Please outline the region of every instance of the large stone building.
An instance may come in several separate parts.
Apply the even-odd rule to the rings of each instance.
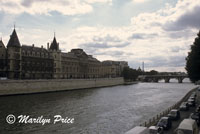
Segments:
[[[6,77],[9,79],[53,79],[53,78],[57,79],[88,78],[95,78],[116,77],[120,77],[123,69],[126,66],[128,66],[128,63],[124,61],[105,61],[101,62],[95,58],[91,55],[86,54],[82,49],[73,49],[67,53],[62,52],[59,48],[59,44],[56,40],[55,36],[51,44],[47,43],[47,50],[43,46],[39,47],[34,46],[34,44],[30,46],[26,45],[21,45],[19,40],[15,29],[14,29],[6,48],[2,40],[0,40],[0,77]]]

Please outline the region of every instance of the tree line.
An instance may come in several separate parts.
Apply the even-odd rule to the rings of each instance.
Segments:
[[[196,38],[195,38],[194,42],[191,46],[190,52],[189,52],[187,57],[186,58],[186,65],[185,69],[187,70],[188,76],[192,82],[196,82],[200,80],[200,30],[199,33],[198,33]]]
[[[154,70],[148,71],[150,72],[145,72],[140,69],[141,68],[135,69],[129,67],[125,67],[123,70],[122,75],[123,76],[125,80],[136,81],[139,75],[155,75],[159,74],[159,72]]]

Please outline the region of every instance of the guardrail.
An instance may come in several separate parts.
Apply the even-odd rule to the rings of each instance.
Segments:
[[[149,127],[155,125],[156,125],[156,124],[160,119],[162,117],[167,115],[172,109],[176,109],[180,107],[178,106],[180,106],[182,102],[187,101],[187,100],[190,96],[192,93],[193,92],[198,88],[195,88],[193,89],[186,94],[183,98],[172,106],[165,110],[159,114],[158,114],[152,118],[151,118],[143,123],[141,124],[140,125],[140,126]]]

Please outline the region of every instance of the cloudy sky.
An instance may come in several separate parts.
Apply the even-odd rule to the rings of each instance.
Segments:
[[[160,71],[184,71],[185,62],[185,58],[200,28],[200,0],[0,0],[0,35],[3,39],[4,44],[7,44],[10,35],[13,29],[14,22],[16,24],[16,28],[21,44],[23,44],[39,46],[43,45],[46,46],[47,42],[51,42],[55,31],[56,33],[57,40],[60,44],[61,50],[67,52],[74,48],[82,48],[89,54],[93,55],[100,60],[123,60],[128,61],[130,66],[134,68],[138,68],[144,60],[146,70],[154,69]]]

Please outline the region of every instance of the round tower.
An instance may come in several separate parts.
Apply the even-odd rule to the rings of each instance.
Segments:
[[[59,49],[59,43],[57,43],[55,35],[54,34],[54,38],[53,41],[50,46],[49,51],[52,57],[53,57],[54,63],[54,69],[53,76],[55,79],[59,79],[62,78],[62,74],[61,59],[61,51]]]
[[[18,38],[15,28],[14,29],[10,37],[9,41],[7,45],[7,66],[8,78],[11,79],[20,79],[21,77],[21,45]]]

